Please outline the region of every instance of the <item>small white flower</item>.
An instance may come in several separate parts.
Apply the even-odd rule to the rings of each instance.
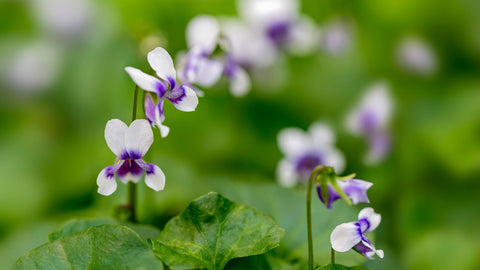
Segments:
[[[280,149],[285,156],[279,163],[277,167],[277,178],[280,184],[287,187],[292,186],[298,183],[305,183],[313,170],[316,166],[321,165],[330,166],[334,168],[336,172],[341,173],[345,166],[345,159],[342,153],[334,146],[335,140],[335,135],[329,126],[321,123],[315,123],[310,126],[308,133],[298,128],[286,128],[280,131],[278,135],[278,144]]]
[[[407,71],[421,75],[430,75],[434,73],[437,69],[438,63],[437,57],[433,49],[430,44],[420,38],[411,36],[412,37],[407,37],[401,40],[398,45],[396,51],[396,58],[399,65]]]
[[[145,163],[142,159],[153,142],[153,134],[148,121],[141,119],[133,121],[129,127],[119,119],[114,119],[107,122],[105,130],[105,138],[108,146],[117,157],[115,164],[104,168],[97,177],[98,193],[106,196],[110,195],[116,190],[117,186],[115,179],[115,174],[121,182],[126,183],[129,181],[136,183],[141,179],[145,171],[145,184],[149,187],[156,191],[163,190],[165,183],[165,176],[161,169],[154,164]]]
[[[346,127],[349,132],[356,136],[362,136],[366,138],[369,145],[369,149],[364,160],[370,164],[375,164],[379,162],[383,159],[390,149],[390,136],[388,130],[393,109],[393,103],[389,91],[388,85],[384,82],[379,82],[368,88],[360,102],[347,116],[346,121]]]
[[[137,85],[144,90],[157,94],[159,102],[156,106],[148,94],[145,101],[146,113],[147,118],[152,125],[158,125],[162,137],[167,136],[169,129],[161,124],[165,118],[163,108],[163,99],[167,99],[172,103],[174,107],[181,111],[190,112],[195,110],[198,104],[198,98],[195,92],[189,86],[177,84],[176,77],[176,71],[174,67],[172,59],[166,50],[159,46],[147,54],[147,59],[150,65],[155,72],[158,78],[154,77],[143,72],[138,69],[131,67],[126,67],[125,70]]]
[[[368,238],[363,234],[374,230],[379,224],[381,220],[381,216],[375,212],[372,208],[368,207],[361,210],[358,216],[358,221],[345,223],[338,225],[331,234],[330,239],[332,247],[335,251],[341,252],[345,252],[353,248],[364,255],[367,259],[373,259],[373,255],[377,254],[381,258],[385,257],[383,250],[376,250],[374,246]]]

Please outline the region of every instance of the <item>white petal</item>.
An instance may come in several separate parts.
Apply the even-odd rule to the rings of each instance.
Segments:
[[[158,77],[164,80],[168,81],[168,78],[175,80],[176,78],[176,72],[173,64],[173,60],[166,50],[161,47],[158,47],[148,53],[147,59],[151,67],[155,70]]]
[[[359,229],[355,222],[350,222],[348,223],[344,223],[339,225],[335,228],[331,234],[330,239],[332,247],[335,251],[341,252],[345,252],[349,250],[354,246],[361,241],[361,234],[359,233]]]
[[[295,19],[298,15],[298,8],[299,1],[295,0],[243,0],[238,2],[238,9],[241,17],[254,26],[259,27],[257,26],[264,27],[276,22],[281,21],[291,21]]]
[[[147,91],[156,93],[163,92],[165,91],[165,87],[163,83],[161,81],[154,77],[143,72],[138,69],[131,67],[126,67],[125,70],[130,76],[135,83],[137,85],[142,89]]]
[[[285,128],[280,131],[278,135],[277,140],[280,149],[286,156],[295,156],[305,151],[312,147],[312,141],[309,135],[302,130],[298,128]]]
[[[269,66],[277,59],[278,51],[269,41],[264,35],[263,32],[252,29],[239,20],[226,20],[222,22],[222,32],[225,36],[229,50],[234,60],[241,65],[247,65],[253,68],[264,68]]]
[[[150,125],[148,121],[144,119],[137,119],[131,123],[127,130],[125,134],[125,146],[132,159],[139,159],[143,157],[146,153],[153,142],[153,133],[151,129]]]
[[[297,183],[297,177],[294,166],[292,163],[285,159],[281,159],[277,166],[276,173],[277,180],[281,186],[286,187],[291,187],[296,185]]]
[[[250,78],[246,71],[240,67],[238,65],[233,75],[230,79],[230,91],[233,96],[237,97],[241,97],[246,95],[249,91],[251,87],[251,83]]]
[[[332,148],[327,151],[325,151],[325,162],[324,160],[325,165],[330,166],[334,168],[336,173],[339,174],[343,172],[345,168],[346,159],[342,152],[334,148]]]
[[[128,127],[125,123],[118,119],[113,119],[108,121],[106,125],[104,134],[107,144],[113,153],[119,158],[126,150],[125,145],[125,134],[128,128]]]
[[[198,104],[198,98],[194,90],[185,85],[182,85],[182,86],[175,90],[171,92],[167,92],[166,97],[171,101],[175,108],[176,108],[181,111],[190,112],[195,110]]]
[[[201,15],[194,18],[188,23],[186,31],[186,36],[188,47],[192,48],[196,46],[200,46],[203,52],[210,54],[212,53],[216,46],[219,33],[219,25],[217,21],[214,17],[205,15]]]
[[[198,71],[192,83],[195,83],[203,87],[210,87],[216,83],[220,78],[222,74],[223,70],[223,65],[220,61],[212,59],[205,58],[201,58],[198,64]]]
[[[97,178],[98,192],[99,193],[106,196],[110,195],[116,190],[117,186],[117,184],[114,176],[107,176],[106,172],[108,169],[108,167],[101,171]]]
[[[290,39],[287,44],[289,51],[295,54],[300,55],[305,55],[311,53],[316,49],[319,48],[320,34],[318,27],[310,17],[302,16],[292,27],[290,35]]]
[[[329,146],[334,144],[335,142],[335,135],[331,127],[326,124],[319,122],[315,122],[310,126],[309,130],[308,130],[312,137],[314,143],[316,147],[322,147],[326,145]]]
[[[368,228],[365,232],[373,231],[376,227],[377,228],[381,221],[381,215],[374,212],[374,209],[370,207],[367,207],[360,211],[358,218],[360,220],[362,219],[366,219],[369,223],[370,226]]]
[[[148,164],[153,166],[153,171],[147,171],[145,177],[145,184],[152,189],[156,191],[163,190],[165,185],[165,175],[161,169],[157,166],[153,164]]]

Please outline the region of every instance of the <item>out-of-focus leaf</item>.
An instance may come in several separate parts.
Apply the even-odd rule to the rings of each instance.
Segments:
[[[300,270],[302,266],[298,263],[290,263],[276,256],[267,253],[259,255],[246,257],[234,259],[227,264],[225,268],[227,270],[241,270],[245,269],[254,270]]]
[[[127,223],[119,222],[113,219],[109,218],[100,218],[98,219],[73,219],[67,222],[61,229],[56,232],[51,233],[48,237],[50,242],[52,242],[60,238],[78,233],[86,230],[91,227],[106,224],[114,224],[123,225],[128,227],[136,232],[142,239],[146,240],[149,238],[155,238],[159,236],[160,231],[153,226]]]
[[[163,264],[158,260],[145,242],[132,230],[125,226],[106,224],[92,227],[86,231],[75,234],[62,237],[52,242],[41,246],[29,252],[20,258],[13,267],[14,270],[21,269],[35,270],[50,269],[146,269],[163,269]]]
[[[278,246],[281,238],[285,235],[285,231],[277,225],[271,217],[255,208],[234,203],[217,193],[212,192],[195,200],[179,215],[169,221],[157,240],[152,240],[154,252],[160,258],[172,269],[223,269],[228,261],[233,258],[250,256],[264,253]]]

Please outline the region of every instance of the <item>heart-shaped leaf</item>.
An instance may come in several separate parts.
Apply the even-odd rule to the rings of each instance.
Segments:
[[[59,230],[48,235],[49,241],[52,242],[62,237],[70,235],[84,231],[91,227],[106,224],[114,224],[123,225],[128,227],[136,232],[140,237],[146,241],[149,238],[155,238],[159,236],[160,231],[154,227],[149,225],[134,224],[125,222],[120,222],[114,219],[108,218],[99,218],[97,219],[73,219],[65,223]]]
[[[158,260],[145,242],[132,230],[125,226],[107,224],[92,227],[86,231],[62,237],[50,243],[45,244],[29,252],[20,258],[13,267],[12,270],[23,269],[33,270],[66,269],[146,269],[163,269],[163,264]]]
[[[179,215],[169,221],[157,240],[152,240],[154,252],[160,258],[172,269],[223,269],[228,261],[233,258],[250,256],[264,253],[278,246],[281,239],[285,233],[283,229],[278,226],[271,217],[254,208],[237,204],[216,193],[212,192],[195,200]]]

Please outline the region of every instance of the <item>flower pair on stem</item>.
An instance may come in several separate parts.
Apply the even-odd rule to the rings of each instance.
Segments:
[[[319,199],[325,204],[328,209],[332,209],[332,203],[341,198],[349,204],[365,203],[369,202],[366,192],[373,184],[364,180],[354,179],[355,174],[348,175],[343,177],[337,176],[334,169],[331,167],[319,165],[314,168],[308,181],[307,194],[307,222],[308,244],[309,270],[313,270],[313,249],[311,213],[311,190],[314,182],[315,182]],[[365,208],[359,213],[358,222],[343,223],[337,226],[332,233],[330,239],[332,247],[332,263],[334,263],[334,251],[345,252],[353,248],[369,259],[375,254],[382,258],[384,254],[382,250],[376,250],[374,246],[364,234],[373,230],[379,225],[381,218],[380,214],[376,214],[372,208]]]

